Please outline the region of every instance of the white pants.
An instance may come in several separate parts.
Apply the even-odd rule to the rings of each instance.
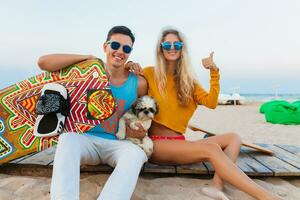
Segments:
[[[54,162],[51,187],[51,200],[79,200],[80,182],[80,165],[82,164],[96,165],[101,163],[110,165],[115,168],[103,188],[98,200],[129,200],[135,188],[138,177],[142,166],[147,161],[147,157],[143,150],[129,141],[111,140],[85,134],[81,135],[74,133],[67,133],[60,136],[56,151]]]

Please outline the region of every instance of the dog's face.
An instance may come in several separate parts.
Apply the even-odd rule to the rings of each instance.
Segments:
[[[146,95],[147,96],[145,96],[138,98],[132,106],[132,110],[135,115],[140,119],[153,119],[154,115],[157,114],[158,110],[157,104],[155,100],[151,97]]]

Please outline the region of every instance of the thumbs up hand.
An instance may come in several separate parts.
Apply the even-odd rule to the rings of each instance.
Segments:
[[[218,68],[214,62],[213,60],[213,56],[214,52],[211,52],[209,57],[203,58],[202,60],[202,64],[204,67],[204,68],[212,70],[218,70]]]

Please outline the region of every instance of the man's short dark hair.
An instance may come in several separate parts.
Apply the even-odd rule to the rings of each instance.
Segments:
[[[135,38],[132,32],[128,27],[124,26],[114,26],[113,29],[112,27],[108,33],[106,41],[109,41],[112,35],[115,34],[123,34],[129,36],[131,39],[133,44],[135,42]]]

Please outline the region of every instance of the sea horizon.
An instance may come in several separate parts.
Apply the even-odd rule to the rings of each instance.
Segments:
[[[247,102],[251,102],[256,101],[261,102],[265,102],[273,100],[284,100],[290,102],[299,101],[300,99],[300,93],[282,93],[278,94],[270,93],[240,93],[241,96],[245,97]]]

